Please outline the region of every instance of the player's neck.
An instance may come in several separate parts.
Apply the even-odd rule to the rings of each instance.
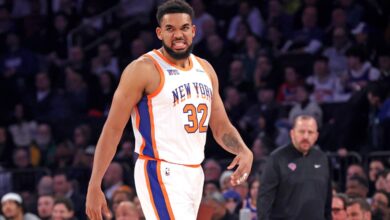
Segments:
[[[189,57],[182,59],[176,59],[170,56],[168,52],[163,48],[160,48],[159,50],[163,56],[167,58],[169,61],[175,65],[185,69],[190,66],[190,62]]]

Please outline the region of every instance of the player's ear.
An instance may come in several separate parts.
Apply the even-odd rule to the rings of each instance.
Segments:
[[[161,27],[157,27],[156,30],[156,34],[159,40],[162,40],[162,31]]]
[[[192,34],[194,38],[196,34],[196,26],[194,25],[192,25]]]

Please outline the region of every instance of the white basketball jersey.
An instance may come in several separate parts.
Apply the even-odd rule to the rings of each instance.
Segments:
[[[174,65],[157,50],[153,50],[144,55],[150,58],[154,63],[160,74],[160,84],[157,91],[149,95],[144,96],[133,110],[131,115],[134,134],[135,136],[135,151],[140,155],[173,163],[192,165],[200,164],[204,158],[204,149],[211,108],[211,103],[213,91],[210,76],[205,71],[200,60],[192,54],[189,56],[190,66],[185,69]]]

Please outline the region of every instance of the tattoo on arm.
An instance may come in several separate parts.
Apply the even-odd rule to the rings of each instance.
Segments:
[[[237,152],[239,149],[239,143],[238,139],[234,135],[230,133],[228,135],[227,133],[222,136],[223,145],[224,144],[232,150],[232,151]]]

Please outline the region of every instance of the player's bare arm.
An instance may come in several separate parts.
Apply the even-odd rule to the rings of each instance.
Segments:
[[[118,86],[113,97],[111,108],[99,139],[96,148],[92,173],[88,189],[86,205],[86,213],[91,220],[98,220],[102,219],[102,210],[105,216],[109,215],[109,211],[106,203],[104,194],[101,190],[102,179],[107,169],[115,154],[116,150],[124,129],[130,117],[131,112],[134,106],[137,104],[144,94],[148,94],[158,87],[159,81],[159,75],[152,62],[149,58],[142,57],[127,66],[123,72]]]
[[[206,61],[202,60],[207,72],[209,73],[212,81],[213,89],[213,94],[211,115],[209,124],[214,136],[215,140],[226,150],[231,153],[235,154],[236,156],[232,162],[228,167],[228,169],[233,169],[237,164],[238,166],[234,173],[232,174],[231,179],[232,184],[235,185],[239,184],[245,181],[249,174],[250,173],[253,159],[253,155],[249,148],[245,144],[240,135],[236,129],[231,123],[228,117],[221,98],[219,94],[219,88],[217,75],[211,65]]]

